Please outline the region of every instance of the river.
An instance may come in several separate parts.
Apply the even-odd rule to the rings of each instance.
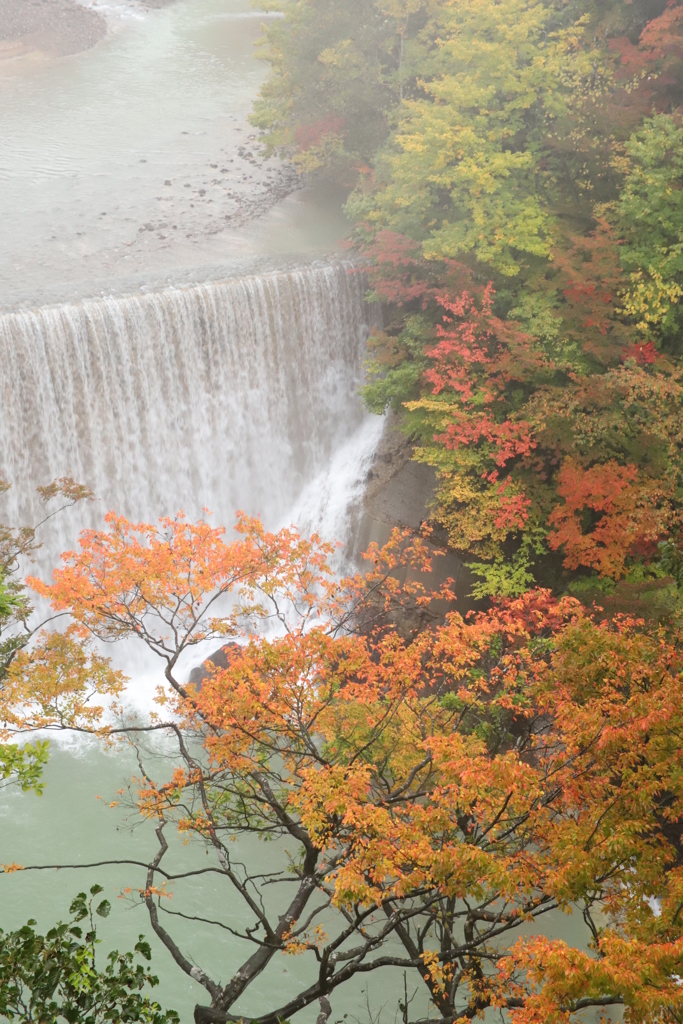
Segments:
[[[114,31],[93,48],[59,60],[33,55],[0,64],[0,357],[1,365],[0,476],[14,484],[3,505],[3,520],[22,523],[37,513],[32,488],[59,475],[70,475],[93,488],[98,500],[83,513],[66,515],[47,538],[37,568],[46,574],[58,551],[72,545],[80,525],[97,525],[109,507],[136,518],[211,508],[216,521],[229,525],[237,507],[260,515],[273,527],[293,520],[337,538],[347,533],[382,422],[364,414],[357,396],[365,339],[375,313],[363,304],[363,279],[333,253],[345,228],[339,196],[304,191],[285,166],[261,160],[246,116],[266,70],[251,53],[264,19],[243,0],[192,0],[149,13],[113,1],[110,5]],[[11,791],[0,798],[0,861],[70,863],[142,855],[150,846],[143,827],[132,834],[108,803],[136,765],[127,751],[104,753],[92,744],[56,740],[43,797]],[[115,906],[104,930],[106,946],[132,947],[140,931],[151,932],[145,914],[116,893],[139,882],[140,871],[125,867],[5,877],[1,895],[2,927],[13,927],[34,915],[43,926],[66,914],[71,895],[98,880]],[[165,950],[154,943],[163,1001],[188,1021],[203,990],[173,966]],[[236,966],[234,939],[187,926],[191,954],[223,977]],[[130,701],[140,709],[150,702],[155,680],[130,651],[120,655],[131,676]],[[297,960],[279,960],[263,983],[289,993],[301,976]],[[267,1006],[267,987],[244,1000],[245,1013]],[[191,911],[198,897],[193,891],[177,892],[174,905]],[[205,884],[200,898],[219,905],[226,894]],[[184,864],[203,854],[179,845],[172,856]],[[344,1007],[362,1014],[363,998],[358,991]]]
[[[266,70],[252,55],[263,18],[243,0],[186,0],[146,14],[136,3],[99,0],[115,30],[90,50],[55,60],[32,55],[0,64],[0,399],[0,475],[15,485],[4,499],[2,520],[22,523],[36,514],[33,487],[68,474],[93,488],[98,500],[84,512],[66,515],[46,541],[37,569],[46,574],[58,551],[72,545],[80,525],[98,525],[108,507],[137,518],[210,507],[217,522],[229,524],[237,507],[261,515],[272,528],[291,521],[343,540],[349,536],[383,422],[364,413],[357,395],[367,333],[377,313],[363,302],[363,281],[335,246],[346,230],[339,195],[302,189],[285,166],[262,160],[246,116]],[[104,752],[92,743],[56,740],[42,797],[10,790],[0,797],[0,862],[83,863],[114,858],[144,858],[154,843],[144,825],[132,831],[120,807],[107,806],[136,766],[128,750]],[[13,874],[0,880],[1,927],[14,927],[33,915],[43,927],[65,915],[72,895],[99,880],[115,908],[102,930],[106,947],[132,948],[139,932],[151,933],[145,913],[122,890],[143,883],[141,870],[109,866],[90,870]],[[369,1011],[394,1024],[400,985],[373,979],[334,997],[332,1021],[355,1019],[370,1024]],[[195,959],[224,979],[238,964],[235,942],[227,933],[185,924],[186,947]],[[161,1000],[188,1022],[203,990],[172,964],[165,950],[153,940]],[[273,986],[285,1001],[301,982],[303,967],[296,958],[278,958],[236,1009],[248,1015],[266,1008]],[[233,909],[219,882],[177,888],[172,907],[189,913],[207,902],[229,920]],[[128,649],[119,656],[131,678],[130,701],[144,710],[155,687],[149,666]],[[203,851],[176,843],[170,858],[176,866],[201,863]],[[267,856],[268,849],[249,848],[249,859]]]
[[[326,252],[344,230],[340,197],[303,191],[278,161],[260,161],[255,130],[247,122],[252,101],[267,69],[251,53],[266,16],[252,10],[247,0],[186,0],[161,10],[117,20],[110,36],[83,53],[56,60],[34,56],[0,63],[0,139],[0,307],[50,302],[221,277],[252,267]]]

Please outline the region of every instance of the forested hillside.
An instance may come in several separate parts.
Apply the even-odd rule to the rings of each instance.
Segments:
[[[374,412],[394,407],[417,445],[416,458],[436,467],[439,484],[434,519],[475,568],[477,596],[516,595],[537,583],[602,604],[662,618],[679,606],[678,585],[683,576],[681,419],[683,394],[680,296],[683,288],[683,5],[663,0],[577,0],[537,3],[526,0],[363,0],[299,0],[271,6],[286,13],[267,30],[263,51],[274,69],[254,116],[272,148],[286,150],[300,169],[347,183],[355,245],[370,263],[374,296],[385,304],[385,330],[374,336],[366,401]]]
[[[683,0],[275,0],[260,50],[272,69],[251,117],[271,152],[284,154],[308,180],[323,179],[346,189],[353,249],[386,325],[371,336],[365,402],[372,411],[394,410],[417,458],[437,471],[429,542],[407,529],[364,552],[365,570],[340,579],[335,545],[237,512],[233,533],[183,514],[142,523],[110,511],[99,528],[86,529],[47,582],[37,573],[23,580],[25,558],[38,550],[37,528],[92,493],[66,476],[37,489],[43,511],[36,526],[0,527],[0,789],[13,785],[32,801],[47,782],[49,730],[131,747],[133,773],[108,804],[136,842],[132,856],[90,856],[77,838],[65,864],[46,829],[23,862],[0,863],[1,882],[75,872],[115,868],[126,884],[118,894],[144,909],[162,964],[173,965],[194,1001],[195,1024],[378,1023],[453,1024],[496,1019],[514,1024],[681,1024],[683,1016]],[[170,1024],[187,1019],[152,999],[151,947],[142,934],[132,952],[99,954],[96,922],[113,908],[98,882],[71,901],[68,921],[42,934],[35,919],[0,934],[0,1021]],[[321,409],[336,428],[342,416],[329,397],[345,378],[324,373],[346,338],[363,338],[363,321],[340,318],[336,292],[324,292],[329,318],[290,322],[291,352],[281,347],[280,312],[302,303],[297,282],[263,307],[269,330],[249,331],[258,303],[247,294],[223,388],[205,399],[230,411],[212,432],[211,474],[233,473],[232,422],[244,449],[249,420],[271,415],[245,472],[273,487],[274,466],[289,442],[279,409]],[[239,302],[215,303],[215,346],[203,291],[193,336],[183,304],[177,348],[189,365],[207,350],[226,360],[224,325]],[[460,553],[473,571],[478,610],[461,615],[451,579],[436,588],[430,575],[439,544]],[[248,357],[271,342],[273,363],[298,370],[319,354],[321,389],[289,390]],[[202,446],[201,399],[190,404],[199,444],[169,459],[174,489]],[[183,399],[171,397],[147,432],[174,439]],[[153,394],[156,367],[153,358],[139,370],[141,395]],[[157,685],[143,716],[136,711],[158,659]],[[137,312],[130,353],[149,345]],[[105,655],[120,643],[131,680]],[[85,812],[70,805],[63,826],[74,833]],[[101,335],[83,330],[85,355]]]

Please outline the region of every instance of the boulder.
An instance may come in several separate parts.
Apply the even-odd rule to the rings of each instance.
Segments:
[[[214,652],[204,661],[193,669],[190,673],[188,680],[188,684],[194,687],[197,691],[201,690],[202,685],[204,680],[210,676],[215,668],[227,668],[230,661],[231,652],[235,650],[239,651],[240,645],[234,642],[230,642],[225,644]]]

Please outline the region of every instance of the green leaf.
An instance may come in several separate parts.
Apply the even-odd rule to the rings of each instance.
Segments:
[[[80,892],[70,905],[69,912],[73,915],[75,920],[78,921],[83,920],[88,915],[88,906],[86,893]]]
[[[81,929],[72,921],[66,924],[60,922],[43,935],[35,931],[35,920],[31,920],[15,932],[3,933],[0,929],[0,1020],[16,1021],[20,1024],[57,1024],[64,1021],[75,1024],[179,1024],[179,1015],[171,1010],[166,1011],[144,991],[158,984],[158,980],[143,963],[136,962],[136,955],[149,962],[151,953],[148,942],[141,935],[133,952],[120,953],[115,950],[107,955],[105,969],[101,970],[96,961],[94,932],[82,937]],[[93,886],[89,900],[84,893],[79,893],[71,903],[71,912],[80,920],[91,913],[93,898],[103,891],[102,886]],[[100,902],[95,912],[102,916],[108,916],[110,906],[107,900]]]
[[[109,901],[105,899],[100,903],[96,909],[96,913],[101,917],[105,918],[109,916],[111,909],[111,905]]]

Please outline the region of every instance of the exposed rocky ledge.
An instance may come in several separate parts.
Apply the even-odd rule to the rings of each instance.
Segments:
[[[446,531],[430,522],[437,481],[435,470],[431,467],[413,460],[414,447],[398,426],[397,418],[389,413],[384,432],[368,475],[363,506],[363,513],[353,548],[356,557],[373,541],[382,544],[388,540],[392,528],[397,527],[419,532],[425,522],[432,528],[428,544],[435,554],[432,565],[431,584],[437,589],[447,578],[455,581],[455,591],[458,596],[458,610],[463,613],[479,605],[468,596],[474,579],[456,552],[449,548]],[[448,610],[445,605],[440,612]]]
[[[239,646],[233,642],[228,642],[214,652],[200,664],[193,668],[189,675],[187,683],[200,691],[205,679],[212,674],[215,669],[222,669],[227,668],[229,661],[229,656],[232,649]]]
[[[364,511],[374,519],[391,527],[396,526],[413,530],[419,530],[423,522],[429,518],[430,504],[434,496],[436,484],[436,476],[433,467],[412,461],[413,447],[408,439],[400,430],[395,416],[388,414],[387,423],[368,476],[364,501]]]

